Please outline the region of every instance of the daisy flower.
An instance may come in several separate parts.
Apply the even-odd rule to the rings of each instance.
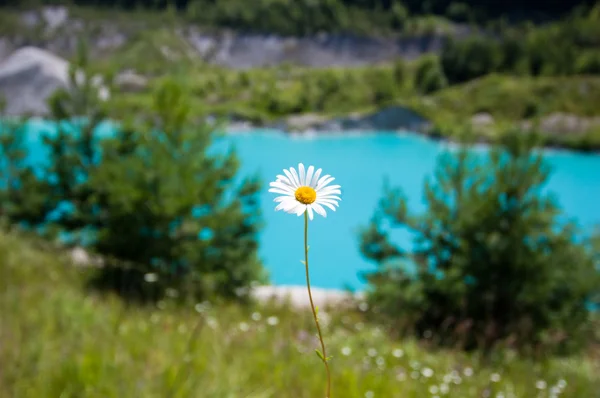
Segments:
[[[299,216],[307,212],[311,221],[314,217],[314,212],[326,218],[326,213],[325,206],[334,211],[341,198],[335,195],[341,195],[340,185],[328,185],[335,179],[329,175],[321,176],[322,169],[315,170],[311,164],[306,171],[303,163],[298,164],[298,173],[292,166],[289,170],[285,169],[283,171],[285,175],[277,175],[277,180],[270,183],[269,192],[283,195],[275,198],[274,201],[279,203],[274,210],[282,210],[291,214],[295,214]]]

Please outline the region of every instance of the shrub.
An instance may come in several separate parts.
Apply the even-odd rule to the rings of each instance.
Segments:
[[[450,83],[458,83],[470,80],[496,71],[502,61],[502,54],[500,48],[500,44],[492,39],[481,37],[474,37],[460,41],[449,41],[442,51],[441,58],[441,63],[443,71]]]
[[[406,200],[399,189],[388,189],[370,226],[362,231],[361,251],[364,255],[378,264],[378,270],[368,276],[370,287],[368,297],[374,308],[395,325],[408,324],[410,329],[420,334],[434,331],[442,344],[464,343],[466,348],[490,348],[500,341],[509,342],[520,348],[543,347],[566,351],[580,346],[590,314],[586,306],[598,290],[599,276],[589,243],[571,223],[559,224],[560,208],[552,196],[542,191],[550,172],[541,156],[533,153],[534,139],[507,134],[499,145],[493,148],[488,156],[479,155],[466,149],[441,155],[435,173],[435,180],[426,182],[424,188],[424,199],[427,210],[419,215],[409,213]],[[386,223],[415,233],[413,249],[400,248],[391,241]]]
[[[212,155],[207,154],[214,132],[209,126],[194,126],[189,121],[189,103],[182,86],[174,81],[165,81],[157,90],[154,107],[154,119],[144,127],[138,126],[134,129],[119,129],[115,138],[104,143],[103,165],[91,176],[91,183],[99,201],[96,249],[103,255],[116,259],[114,268],[103,273],[102,280],[110,282],[114,274],[129,277],[128,292],[146,292],[149,287],[159,295],[169,288],[174,288],[185,297],[201,298],[209,296],[236,297],[252,282],[263,279],[262,268],[257,257],[257,233],[260,225],[258,196],[259,182],[255,179],[244,179],[239,185],[236,181],[239,162],[234,152]],[[145,282],[150,274],[155,281],[151,287]]]
[[[420,61],[415,72],[415,85],[420,92],[424,94],[428,94],[441,89],[447,86],[447,82],[445,74],[441,67],[438,56],[424,56]]]

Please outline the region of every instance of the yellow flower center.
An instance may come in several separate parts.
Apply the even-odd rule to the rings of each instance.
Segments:
[[[303,186],[296,189],[295,193],[295,197],[298,202],[305,204],[310,204],[316,201],[316,191],[312,188],[307,186]]]

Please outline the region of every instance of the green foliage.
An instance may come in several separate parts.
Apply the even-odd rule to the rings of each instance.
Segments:
[[[495,72],[552,76],[598,73],[598,52],[600,48],[600,25],[594,10],[586,14],[578,15],[534,29],[528,26],[516,26],[502,29],[493,36],[476,36],[463,40],[450,40],[443,50],[441,56],[444,72],[452,84],[466,81]]]
[[[115,259],[117,270],[107,270],[102,277],[102,281],[127,274],[130,293],[147,288],[144,278],[153,273],[155,281],[150,288],[162,292],[167,288],[175,288],[186,298],[219,296],[232,298],[250,283],[263,279],[261,266],[256,255],[257,245],[257,231],[260,226],[258,197],[259,183],[256,179],[245,179],[239,185],[235,180],[239,164],[234,152],[210,156],[207,151],[214,134],[210,126],[199,127],[190,123],[189,100],[181,84],[172,80],[165,80],[156,91],[152,118],[147,125],[136,125],[135,130],[128,128],[118,129],[116,138],[103,142],[103,165],[91,177],[90,182],[101,199],[98,203],[101,215],[98,225],[96,247],[99,253]]]
[[[498,69],[501,59],[500,47],[498,43],[480,36],[476,36],[468,39],[457,41],[450,41],[445,47],[441,57],[441,63],[445,74],[451,82],[462,82],[494,72]]]
[[[475,20],[481,22],[507,17],[513,17],[516,12],[519,16],[554,17],[570,12],[577,7],[585,9],[594,4],[591,0],[582,0],[573,2],[559,1],[547,4],[542,11],[533,4],[513,1],[497,2],[474,0],[465,0],[458,2],[451,0],[430,0],[425,2],[418,0],[257,0],[249,8],[245,0],[178,0],[174,2],[164,0],[158,1],[130,0],[76,0],[72,1],[60,0],[0,0],[0,7],[5,6],[29,8],[48,4],[59,4],[100,7],[105,9],[116,8],[131,10],[160,10],[163,18],[174,22],[176,11],[197,23],[207,26],[225,27],[248,31],[298,35],[316,34],[321,32],[344,33],[404,32],[417,26],[409,22],[409,15],[417,16],[444,15],[458,22]],[[420,22],[434,22],[438,27],[440,22],[426,19]]]
[[[423,94],[429,94],[444,88],[447,84],[446,76],[445,75],[440,64],[439,57],[431,55],[422,57],[416,68],[415,75],[415,85],[419,92]]]
[[[183,307],[167,298],[156,305],[130,306],[112,296],[99,296],[84,290],[84,282],[92,270],[72,266],[66,255],[22,236],[0,232],[0,336],[11,343],[0,344],[0,359],[11,364],[0,371],[0,396],[28,398],[52,397],[107,398],[134,397],[154,398],[179,397],[313,398],[323,396],[323,377],[315,368],[313,322],[311,312],[273,303],[254,306],[224,305],[197,303]],[[368,323],[360,311],[321,306],[319,314],[332,358],[333,397],[364,398],[368,391],[385,398],[420,398],[432,395],[428,389],[447,387],[449,397],[477,398],[487,394],[524,397],[540,396],[536,381],[544,380],[547,392],[557,385],[564,398],[594,397],[600,387],[597,362],[591,355],[548,359],[537,362],[516,357],[510,352],[500,353],[486,362],[478,354],[447,350],[437,351],[425,349],[426,341],[391,340],[382,327]],[[492,384],[489,379],[495,372],[502,379]]]
[[[49,153],[45,164],[34,167],[26,163],[27,150],[24,124],[3,124],[0,145],[3,160],[1,181],[9,181],[0,191],[0,212],[9,223],[22,223],[46,236],[61,239],[71,245],[86,245],[105,260],[96,282],[103,287],[117,288],[121,293],[147,298],[160,298],[169,288],[176,289],[182,298],[218,296],[232,298],[244,295],[244,288],[253,281],[265,278],[256,255],[257,246],[256,235],[260,226],[258,198],[259,182],[255,179],[237,180],[238,160],[234,152],[211,155],[207,152],[214,136],[214,127],[198,125],[192,119],[189,94],[179,82],[167,79],[158,86],[148,116],[110,127],[102,124],[105,119],[104,102],[109,92],[98,77],[87,78],[85,50],[82,46],[77,62],[71,71],[69,88],[57,92],[51,99],[52,116],[56,129],[42,136]],[[110,137],[101,137],[99,133],[109,131]]]
[[[374,307],[393,322],[406,322],[420,335],[427,331],[435,333],[441,343],[464,344],[466,348],[479,347],[488,349],[499,342],[525,349],[567,351],[580,347],[588,336],[590,313],[585,304],[600,288],[600,277],[590,244],[571,223],[560,223],[560,208],[552,196],[543,191],[550,172],[541,156],[533,152],[534,138],[508,134],[487,156],[479,155],[465,148],[442,155],[434,174],[435,179],[425,183],[424,201],[428,211],[418,215],[409,213],[406,199],[398,189],[387,189],[375,218],[362,234],[362,253],[379,264],[379,269],[368,277],[371,287],[369,298]],[[414,249],[400,249],[391,241],[386,225],[399,227],[414,233]]]

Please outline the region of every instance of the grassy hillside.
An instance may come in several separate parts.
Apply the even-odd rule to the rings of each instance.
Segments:
[[[321,396],[324,379],[320,365],[312,351],[316,345],[310,315],[275,305],[242,307],[230,305],[198,305],[179,309],[166,302],[145,306],[127,305],[115,297],[97,294],[84,289],[88,270],[74,269],[61,251],[34,243],[12,234],[0,233],[0,397],[251,397],[255,398],[278,397],[302,398]],[[548,359],[535,362],[519,359],[507,351],[485,363],[477,354],[428,350],[426,341],[392,341],[382,328],[367,323],[360,311],[338,313],[322,310],[326,340],[332,356],[334,396],[347,398],[448,396],[459,397],[547,397],[559,391],[563,397],[595,397],[600,389],[600,364],[587,357]]]

